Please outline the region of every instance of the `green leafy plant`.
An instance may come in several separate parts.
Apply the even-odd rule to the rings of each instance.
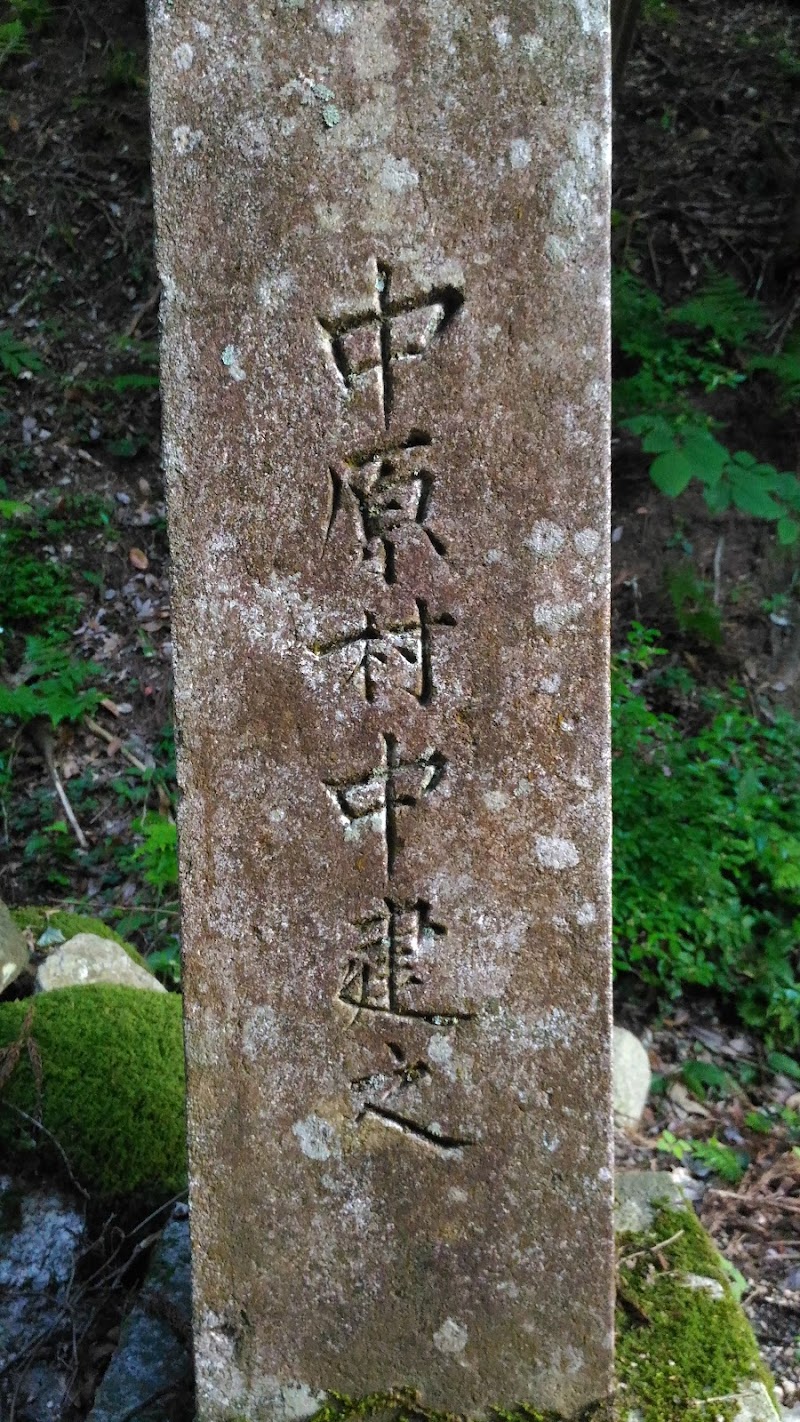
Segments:
[[[747,1155],[743,1152],[738,1151],[713,1137],[706,1142],[692,1142],[692,1156],[695,1161],[707,1168],[731,1185],[738,1185],[742,1178],[749,1162]]]
[[[743,1298],[750,1288],[750,1284],[746,1278],[733,1262],[723,1256],[719,1257],[719,1265],[728,1282],[729,1287],[736,1301],[740,1303]]]
[[[745,1153],[736,1151],[731,1147],[713,1137],[707,1141],[685,1140],[677,1137],[671,1132],[665,1129],[661,1134],[656,1143],[659,1150],[669,1154],[681,1162],[688,1158],[716,1174],[730,1184],[735,1185],[739,1183],[749,1162]]]
[[[24,370],[35,372],[42,369],[42,361],[38,354],[28,345],[18,340],[8,328],[0,328],[0,376],[7,374],[15,378]],[[3,59],[3,30],[11,27],[0,25],[0,66]]]
[[[144,881],[161,893],[178,887],[177,830],[175,821],[163,815],[150,813],[134,823],[134,829],[142,840],[132,852],[132,860],[142,868]]]
[[[713,1063],[695,1059],[688,1059],[681,1068],[682,1080],[692,1093],[701,1100],[705,1100],[709,1093],[724,1097],[730,1094],[734,1085],[730,1074]]]
[[[679,627],[684,632],[714,646],[722,642],[722,625],[720,611],[713,601],[713,589],[697,577],[690,565],[684,564],[669,571],[667,577],[667,585]]]
[[[14,683],[0,682],[0,716],[7,716],[24,725],[41,717],[54,726],[66,721],[76,721],[96,708],[101,698],[101,692],[87,685],[101,670],[92,664],[78,661],[62,643],[31,635],[26,641],[23,667],[15,674]]]
[[[763,725],[752,715],[743,690],[701,691],[684,671],[658,665],[667,659],[654,633],[634,624],[626,647],[616,656],[612,672],[614,823],[614,910],[615,966],[621,981],[629,974],[669,999],[694,986],[713,989],[776,1046],[800,1047],[800,984],[797,967],[800,914],[800,723],[785,712],[777,712],[774,725]],[[676,711],[690,704],[694,731],[683,735]]]
[[[800,480],[794,471],[783,471],[745,451],[732,451],[714,432],[714,421],[694,404],[691,397],[699,392],[706,397],[722,386],[737,386],[760,370],[775,378],[784,405],[800,397],[800,338],[793,338],[779,355],[761,353],[756,344],[764,332],[766,317],[761,306],[746,295],[732,278],[714,273],[691,299],[670,309],[640,279],[625,271],[614,278],[614,333],[624,366],[614,386],[615,412],[622,427],[639,438],[644,452],[652,456],[649,474],[660,491],[675,498],[697,480],[709,509],[719,514],[732,507],[745,514],[774,522],[779,543],[790,546],[800,538]]]

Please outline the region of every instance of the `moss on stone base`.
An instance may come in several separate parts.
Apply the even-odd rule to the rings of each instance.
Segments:
[[[645,1422],[683,1422],[690,1417],[702,1422],[735,1417],[747,1388],[760,1383],[772,1398],[772,1381],[761,1360],[752,1330],[725,1277],[719,1256],[691,1209],[663,1208],[657,1212],[651,1228],[641,1233],[621,1235],[618,1279],[616,1365],[620,1417],[633,1414]]]
[[[74,1177],[94,1196],[111,1197],[141,1195],[166,1198],[186,1188],[184,1096],[184,1067],[180,997],[146,992],[133,988],[96,984],[63,989],[24,1000],[0,1002],[0,1058],[14,1068],[0,1091],[0,1157],[27,1157],[34,1148],[60,1173],[66,1171],[64,1156]],[[19,1111],[40,1121],[45,1130],[36,1129]]]
[[[368,1422],[371,1418],[376,1422],[464,1422],[463,1418],[451,1413],[428,1408],[422,1405],[417,1394],[411,1388],[385,1393],[370,1394],[360,1398],[352,1398],[336,1393],[330,1393],[324,1405],[310,1418],[309,1422]],[[565,1422],[558,1414],[540,1411],[526,1404],[521,1404],[515,1408],[489,1408],[485,1416],[494,1422]],[[593,1404],[572,1422],[612,1422],[612,1403]]]
[[[47,928],[57,929],[67,941],[78,934],[85,933],[94,934],[114,941],[124,948],[131,959],[139,965],[146,967],[145,961],[135,948],[100,918],[60,910],[52,911],[42,907],[32,907],[11,908],[12,919],[21,930],[31,929],[35,942]]]

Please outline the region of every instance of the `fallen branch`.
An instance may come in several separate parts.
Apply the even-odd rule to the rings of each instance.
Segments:
[[[118,737],[114,735],[87,714],[84,718],[84,723],[89,731],[110,744],[118,742]],[[120,743],[118,747],[119,753],[135,768],[143,773],[147,772],[148,767],[128,749]]]

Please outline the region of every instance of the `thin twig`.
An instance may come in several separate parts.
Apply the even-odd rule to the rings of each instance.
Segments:
[[[87,715],[84,719],[84,723],[91,733],[101,738],[109,744],[115,744],[119,739],[111,733],[99,723]],[[118,747],[119,753],[135,768],[143,773],[147,773],[148,767],[121,743]]]
[[[89,1193],[77,1180],[72,1170],[69,1160],[63,1147],[55,1135],[40,1121],[14,1104],[6,1100],[0,1100],[0,1106],[4,1106],[15,1113],[36,1129],[42,1132],[52,1143],[56,1148],[61,1156],[71,1182],[77,1191],[88,1201],[90,1197]]]
[[[89,844],[78,822],[68,798],[56,766],[52,745],[52,739],[49,728],[41,721],[32,721],[28,727],[29,736],[41,755],[53,782],[56,793],[64,811],[65,816],[81,849],[85,851],[89,849]]]
[[[725,540],[723,536],[720,536],[717,542],[713,562],[714,588],[713,597],[714,605],[719,607],[721,603],[721,571]]]
[[[140,1413],[165,1397],[177,1393],[179,1384],[171,1384],[162,1387],[129,1409],[118,1417],[117,1422],[130,1422]]]
[[[626,1265],[635,1260],[649,1253],[658,1252],[674,1242],[684,1234],[684,1230],[680,1229],[666,1240],[660,1240],[652,1245],[621,1258],[619,1262],[620,1266],[624,1264]]]

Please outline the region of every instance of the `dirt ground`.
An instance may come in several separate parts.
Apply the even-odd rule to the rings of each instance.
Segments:
[[[116,919],[145,952],[174,943],[178,925],[175,894],[146,882],[131,856],[137,819],[147,807],[169,812],[174,803],[168,550],[159,459],[159,408],[155,370],[159,289],[153,264],[143,4],[116,0],[58,4],[25,53],[0,60],[0,285],[4,326],[39,355],[43,368],[0,378],[0,498],[24,500],[51,515],[37,547],[40,557],[67,569],[81,608],[71,635],[75,652],[95,662],[104,700],[90,719],[60,728],[52,753],[88,849],[56,823],[62,818],[41,746],[12,729],[13,777],[2,801],[0,897],[11,903],[74,904]],[[670,304],[684,297],[709,267],[730,273],[768,306],[775,350],[800,318],[800,11],[792,0],[652,1],[617,101],[614,260],[640,273]],[[660,1085],[638,1136],[619,1140],[620,1162],[684,1169],[705,1223],[742,1277],[745,1304],[788,1403],[800,1389],[800,1166],[790,1114],[800,1106],[797,1082],[766,1068],[763,1049],[699,998],[653,1024],[631,1001],[619,1003],[621,1019],[645,1037]],[[778,549],[769,527],[737,514],[714,518],[691,491],[673,503],[654,489],[634,440],[620,434],[614,440],[614,627],[618,643],[632,619],[660,628],[672,656],[708,682],[745,681],[757,713],[780,704],[800,713],[800,620],[795,556]],[[797,410],[779,415],[756,380],[719,396],[741,446],[787,470],[800,468],[800,420]],[[663,1131],[723,1140],[748,1153],[748,1171],[735,1187],[657,1148]],[[724,637],[716,648],[698,642],[677,619],[669,591],[670,572],[688,563],[718,607]],[[65,1422],[82,1418],[118,1321],[119,1305],[110,1306],[75,1355],[75,1403]],[[730,1071],[736,1088],[723,1098],[700,1101],[682,1087],[681,1068],[694,1058]],[[744,1120],[751,1110],[776,1103],[788,1110],[786,1130],[759,1136]],[[6,673],[18,671],[22,642],[6,645]]]

